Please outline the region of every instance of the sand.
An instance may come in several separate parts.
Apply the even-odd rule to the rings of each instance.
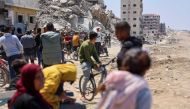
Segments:
[[[190,85],[188,85],[190,82],[190,73],[189,75],[190,69],[190,42],[190,33],[180,31],[182,32],[176,32],[176,34],[163,42],[159,44],[153,45],[145,45],[145,47],[150,53],[153,61],[153,65],[152,67],[147,73],[146,77],[145,77],[149,84],[151,91],[152,91],[153,99],[152,109],[189,109],[190,107]],[[81,97],[80,95],[78,87],[78,83],[79,79],[82,74],[82,73],[79,62],[75,62],[78,66],[78,72],[77,81],[73,84],[75,85],[71,86],[67,84],[65,89],[67,90],[71,90],[75,92],[75,96],[79,102]],[[116,45],[111,48],[109,48],[110,57],[102,57],[101,60],[105,63],[111,59],[116,56],[120,48],[121,47]],[[87,109],[94,109],[96,105],[99,101],[101,97],[98,94],[93,101],[84,103],[87,105]],[[111,64],[113,65],[108,66],[108,70],[114,70],[110,68],[116,68],[115,64]],[[5,105],[0,107],[0,109],[7,109]],[[1,87],[0,98],[3,92],[4,93],[5,93]]]

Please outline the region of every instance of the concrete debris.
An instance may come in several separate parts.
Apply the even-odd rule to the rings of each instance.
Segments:
[[[60,10],[60,7],[52,5],[49,6],[49,7],[55,10]]]
[[[63,4],[67,3],[69,1],[67,0],[60,0],[60,3]]]
[[[69,27],[74,30],[81,31],[86,31],[88,32],[92,30],[93,28],[98,26],[101,27],[103,31],[113,32],[113,25],[114,25],[112,21],[116,18],[114,14],[110,11],[106,11],[105,8],[104,10],[100,4],[93,5],[85,0],[40,0],[39,2],[40,6],[40,10],[38,14],[37,15],[37,19],[38,23],[37,23],[39,27],[43,27],[49,22],[56,24],[56,29],[59,29],[57,30],[67,27]]]
[[[173,44],[179,42],[179,40],[175,38],[177,34],[176,35],[176,31],[173,30],[168,28],[167,31],[167,35],[162,35],[156,36],[152,35],[148,36],[144,36],[145,43],[150,44]]]
[[[84,11],[77,5],[75,5],[68,8],[71,9],[73,14],[77,14],[79,16],[84,16],[85,15],[85,11]]]
[[[94,5],[91,9],[91,10],[93,17],[94,18],[100,22],[105,26],[109,28],[110,26],[109,27],[110,21],[111,18],[107,15],[106,11],[102,9],[100,5]]]

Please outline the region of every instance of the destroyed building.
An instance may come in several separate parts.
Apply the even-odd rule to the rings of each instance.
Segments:
[[[87,31],[93,30],[94,27],[101,27],[103,31],[113,32],[113,25],[115,25],[111,22],[115,19],[117,19],[114,14],[110,11],[107,11],[104,6],[105,6],[101,1],[100,4],[97,4],[98,2],[95,4],[88,0],[40,0],[39,2],[40,6],[40,10],[37,15],[38,26],[41,27],[45,26],[48,22],[53,22],[56,28],[60,30],[61,29],[65,29],[65,28],[73,30],[82,31]],[[100,0],[96,0],[98,1]]]

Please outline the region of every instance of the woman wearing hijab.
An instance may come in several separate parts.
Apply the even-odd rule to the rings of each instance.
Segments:
[[[17,90],[13,97],[11,99],[8,104],[9,109],[52,109],[50,105],[44,100],[40,93],[39,94],[40,89],[42,89],[44,85],[44,77],[41,69],[40,66],[33,64],[26,64],[21,70],[21,77],[19,81],[17,83]]]
[[[97,109],[151,109],[152,97],[148,84],[144,78],[144,76],[151,65],[151,60],[147,52],[142,50],[143,49],[130,49],[126,54],[122,62],[122,66],[120,71],[115,71],[109,74],[105,82],[101,87],[100,90],[104,92],[104,95],[101,101],[98,105]]]

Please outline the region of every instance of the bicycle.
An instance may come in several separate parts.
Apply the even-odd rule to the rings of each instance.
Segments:
[[[97,87],[96,84],[95,77],[101,74],[101,77],[99,83],[100,84],[103,82],[107,75],[107,71],[106,66],[107,66],[112,63],[114,63],[116,58],[114,58],[111,60],[106,64],[104,64],[100,66],[101,72],[94,74],[93,73],[92,68],[90,74],[90,78],[88,82],[86,87],[86,91],[84,93],[82,89],[83,82],[82,82],[84,79],[84,75],[81,76],[79,82],[79,88],[80,92],[86,100],[91,101],[93,100],[96,95],[96,91]]]
[[[73,60],[78,61],[79,55],[78,56],[79,51],[79,47],[77,47],[76,51],[73,52]]]
[[[7,67],[8,66],[8,62],[3,59],[0,59],[0,87],[4,87],[5,85],[9,83],[9,71]]]
[[[65,49],[62,50],[62,51],[64,54],[64,59],[69,60],[73,59],[72,58],[71,54],[73,53],[69,50]]]

